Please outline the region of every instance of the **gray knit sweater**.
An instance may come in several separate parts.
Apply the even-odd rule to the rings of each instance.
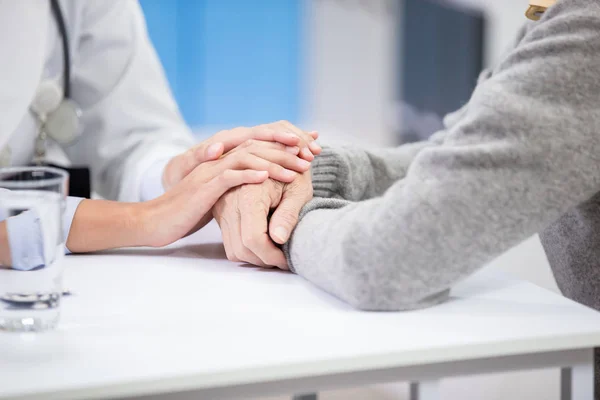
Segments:
[[[551,226],[544,237],[561,286],[569,294],[581,291],[594,297],[596,308],[600,305],[598,282],[600,272],[595,267],[600,259],[600,210],[594,195],[600,191],[600,0],[560,0],[537,22],[528,24],[517,43],[496,68],[484,73],[468,104],[445,119],[445,129],[428,141],[384,150],[368,150],[347,147],[326,149],[313,166],[313,182],[316,197],[304,209],[299,223],[285,249],[292,269],[319,287],[358,308],[368,310],[404,310],[429,306],[445,300],[451,287],[505,251],[533,234]]]

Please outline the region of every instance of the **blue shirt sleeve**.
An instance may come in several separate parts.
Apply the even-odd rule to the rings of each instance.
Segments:
[[[20,270],[30,270],[44,265],[44,253],[43,238],[39,218],[33,210],[29,210],[18,215],[7,219],[7,230],[12,262],[12,268]],[[62,222],[63,228],[63,242],[66,243],[75,212],[83,198],[68,197],[66,201],[65,209]],[[65,254],[71,253],[65,244]]]

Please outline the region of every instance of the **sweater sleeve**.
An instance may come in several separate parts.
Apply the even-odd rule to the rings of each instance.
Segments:
[[[304,208],[298,225],[285,249],[292,270],[332,294],[358,308],[368,310],[402,310],[424,307],[444,301],[452,285],[469,275],[506,250],[545,227],[569,209],[591,197],[600,187],[600,43],[600,4],[593,0],[564,0],[552,7],[493,72],[491,77],[478,85],[461,120],[447,130],[442,144],[421,150],[409,166],[404,177],[396,180],[382,196],[363,200],[364,196],[352,198],[315,198]],[[345,168],[351,170],[363,164],[348,158]],[[352,187],[340,189],[350,193]],[[348,186],[352,180],[341,180]]]
[[[349,146],[337,148],[325,147],[322,153],[315,160],[311,169],[315,197],[346,199],[344,200],[359,201],[382,195],[393,183],[405,176],[409,166],[414,159],[423,149],[437,145],[441,142],[442,134],[436,134],[428,141],[406,144],[396,148],[365,150],[361,148]]]

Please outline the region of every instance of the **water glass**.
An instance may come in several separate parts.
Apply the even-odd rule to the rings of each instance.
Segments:
[[[54,328],[58,323],[61,302],[64,247],[62,220],[64,209],[69,175],[61,169],[39,167],[0,168],[0,330],[11,331],[39,331]]]

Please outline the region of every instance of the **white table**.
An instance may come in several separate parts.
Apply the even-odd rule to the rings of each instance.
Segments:
[[[76,294],[66,299],[60,329],[42,334],[0,334],[0,398],[41,399],[101,399],[170,394],[169,399],[182,398],[186,392],[195,391],[197,399],[245,398],[279,394],[310,393],[321,390],[392,381],[423,382],[414,388],[413,396],[434,399],[440,396],[436,380],[448,376],[550,367],[564,367],[564,398],[592,399],[593,383],[592,348],[600,345],[600,314],[533,285],[497,274],[481,273],[456,286],[448,303],[427,310],[401,313],[359,313],[295,275],[240,266],[227,262],[214,225],[199,234],[166,250],[141,249],[67,258],[66,284]]]

